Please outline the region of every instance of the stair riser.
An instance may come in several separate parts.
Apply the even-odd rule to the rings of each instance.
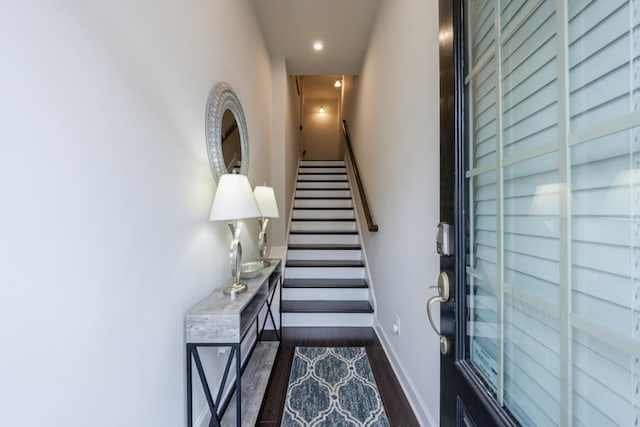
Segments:
[[[286,267],[285,274],[285,278],[337,278],[335,279],[344,278],[365,278],[365,271],[363,267]]]
[[[339,190],[297,190],[295,196],[296,197],[308,197],[321,198],[344,197],[351,197],[351,194],[349,190],[343,190],[337,189]]]
[[[290,235],[289,240],[290,243],[299,244],[359,244],[359,235],[310,235],[304,234],[298,235]]]
[[[303,189],[316,188],[328,188],[345,189],[349,189],[349,182],[318,182],[301,182],[297,183],[297,190]]]
[[[344,160],[308,160],[304,160],[300,162],[300,166],[304,166],[302,167],[309,166],[331,166],[342,167],[346,166]]]
[[[317,219],[354,219],[354,210],[311,210],[295,209],[293,212],[293,219],[310,219],[308,218]]]
[[[313,200],[307,199],[297,199],[294,203],[294,208],[316,207],[329,208],[349,208],[353,207],[351,199],[336,199],[338,200],[324,199]]]
[[[299,174],[310,174],[314,173],[323,174],[335,173],[340,174],[346,174],[346,167],[324,167],[320,168],[316,167],[304,167],[299,170]]]
[[[345,222],[337,221],[292,221],[291,226],[291,231],[330,231],[334,230],[337,231],[355,231],[357,230],[355,221],[343,221]]]
[[[283,300],[291,301],[296,300],[312,300],[328,301],[335,300],[354,301],[359,300],[368,301],[369,298],[368,289],[356,289],[348,288],[344,289],[336,288],[324,288],[313,289],[291,288],[284,288],[282,296]]]
[[[330,175],[312,174],[302,174],[298,176],[298,181],[342,181],[347,180],[347,174],[334,174]]]
[[[362,260],[362,250],[307,250],[289,249],[287,255],[287,259],[292,260]]]
[[[373,315],[369,313],[324,313],[320,314],[316,313],[282,313],[282,322],[284,327],[312,327],[316,326],[331,327],[369,327],[373,326]]]

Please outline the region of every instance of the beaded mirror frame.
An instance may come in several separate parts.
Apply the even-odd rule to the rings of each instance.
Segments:
[[[241,159],[240,174],[248,175],[249,168],[249,147],[248,134],[245,116],[240,101],[230,85],[225,82],[219,82],[210,91],[206,107],[205,122],[205,133],[207,152],[212,173],[217,184],[221,175],[228,173],[226,167],[222,147],[222,121],[225,111],[230,110],[236,121],[240,133]]]

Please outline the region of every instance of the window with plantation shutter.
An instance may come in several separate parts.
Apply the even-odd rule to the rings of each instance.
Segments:
[[[467,262],[467,359],[502,406],[523,426],[640,426],[640,0],[467,0],[465,9],[466,29],[467,159],[469,243]]]

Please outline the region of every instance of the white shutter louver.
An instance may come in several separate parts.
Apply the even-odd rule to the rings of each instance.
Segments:
[[[466,357],[495,394],[497,399],[522,425],[640,425],[640,0],[569,0],[565,3],[547,0],[467,0],[469,74],[466,79],[469,129],[469,191],[470,251],[468,259],[468,341]]]

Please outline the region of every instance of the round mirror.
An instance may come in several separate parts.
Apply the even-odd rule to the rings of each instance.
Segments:
[[[205,122],[205,131],[207,150],[211,168],[214,179],[218,182],[221,175],[228,173],[238,173],[246,175],[249,169],[249,147],[246,123],[240,101],[229,84],[222,82],[216,84],[210,92],[207,104]]]

